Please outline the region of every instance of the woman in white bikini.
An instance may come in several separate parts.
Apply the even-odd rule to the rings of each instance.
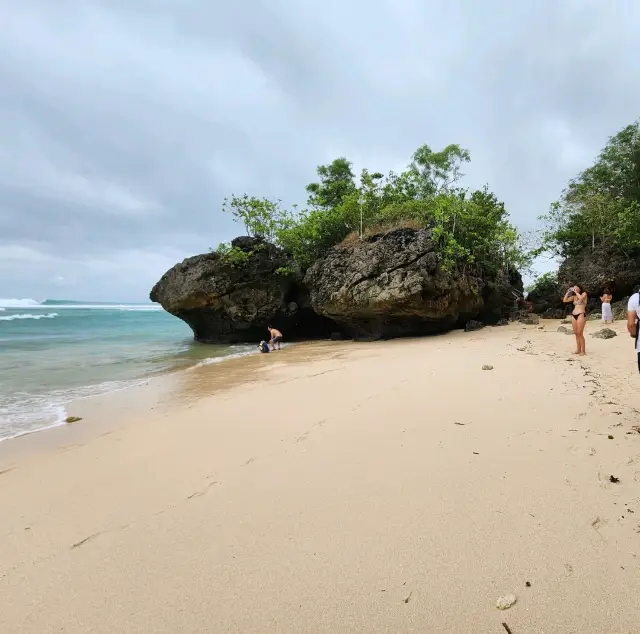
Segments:
[[[585,339],[583,333],[586,320],[587,294],[580,285],[575,285],[567,290],[563,299],[563,303],[574,303],[574,308],[571,316],[574,334],[576,338],[576,350],[575,354],[582,356],[586,355],[585,344]]]

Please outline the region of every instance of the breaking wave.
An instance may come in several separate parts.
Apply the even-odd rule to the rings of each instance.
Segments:
[[[7,308],[36,308],[41,306],[41,304],[35,300],[31,299],[0,298],[0,309]]]
[[[95,309],[108,310],[131,311],[162,311],[162,307],[156,304],[139,304],[83,302],[70,300],[52,300],[48,299],[40,302],[30,298],[23,299],[11,298],[0,298],[0,311],[7,309],[49,309],[53,308],[58,309]]]
[[[0,321],[8,321],[29,319],[33,319],[37,320],[42,319],[53,319],[59,315],[56,313],[37,314],[29,313],[23,314],[13,314],[5,316],[0,316]]]

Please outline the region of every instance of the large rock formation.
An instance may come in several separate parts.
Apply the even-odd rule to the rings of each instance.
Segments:
[[[574,307],[570,304],[562,304],[562,298],[567,288],[575,284],[581,284],[589,296],[589,311],[600,310],[600,297],[606,287],[611,289],[615,300],[620,300],[632,294],[640,285],[640,256],[625,256],[619,253],[598,248],[594,250],[587,248],[577,255],[566,258],[558,269],[558,285],[548,285],[540,291],[530,293],[529,298],[533,303],[535,312],[549,318],[560,318]]]
[[[312,308],[318,313],[342,325],[356,338],[377,338],[434,333],[464,325],[469,319],[480,319],[489,323],[496,323],[499,319],[508,315],[514,303],[513,286],[522,289],[522,281],[517,273],[510,280],[504,275],[487,277],[477,265],[450,272],[443,271],[429,229],[401,228],[369,237],[363,240],[333,247],[325,258],[318,261],[307,271],[304,281],[310,292]]]
[[[299,268],[291,256],[257,238],[241,237],[232,241],[236,257],[224,256],[218,253],[209,253],[188,258],[165,273],[149,294],[151,301],[160,303],[164,309],[187,323],[191,328],[197,341],[212,343],[256,342],[268,338],[267,325],[272,325],[282,330],[288,339],[303,336],[324,336],[336,329],[334,324],[316,316],[310,308],[308,295],[300,284],[302,276]]]
[[[560,292],[563,293],[570,285],[578,283],[583,285],[590,298],[590,305],[599,305],[599,297],[607,286],[611,289],[615,300],[631,295],[640,286],[640,256],[630,257],[606,250],[597,249],[585,249],[578,255],[567,258],[559,267],[558,278],[560,285]]]

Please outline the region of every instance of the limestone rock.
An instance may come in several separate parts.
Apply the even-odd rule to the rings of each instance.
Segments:
[[[313,309],[319,314],[340,324],[356,338],[372,339],[435,333],[462,326],[471,320],[493,323],[507,316],[513,303],[513,288],[523,287],[518,273],[510,277],[505,274],[487,275],[477,266],[468,266],[459,270],[445,271],[441,268],[435,244],[428,229],[401,228],[380,233],[332,248],[325,257],[313,264],[307,272],[304,281],[309,290]]]
[[[219,253],[208,253],[187,258],[167,271],[149,293],[151,301],[160,303],[165,310],[186,322],[191,328],[197,341],[211,343],[259,342],[267,337],[267,326],[272,325],[282,331],[286,338],[290,339],[307,331],[313,336],[327,336],[336,327],[327,320],[316,316],[310,308],[308,295],[302,284],[302,273],[291,256],[258,238],[243,236],[232,241],[232,247],[247,255],[240,261],[235,261]]]

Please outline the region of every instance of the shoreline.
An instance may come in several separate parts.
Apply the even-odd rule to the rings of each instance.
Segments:
[[[258,350],[243,352],[202,359],[187,367],[177,367],[143,378],[129,380],[126,385],[106,391],[92,394],[71,400],[64,404],[64,419],[41,428],[25,431],[10,437],[0,439],[0,471],[14,452],[20,457],[35,450],[47,449],[77,437],[89,437],[94,433],[81,428],[90,427],[93,431],[108,430],[115,426],[114,419],[122,419],[126,425],[136,417],[154,410],[162,401],[161,394],[176,392],[180,393],[187,381],[183,374],[199,372],[204,376],[218,366],[234,363],[232,376],[240,372],[243,378],[237,382],[250,381],[251,374],[244,375],[245,369],[255,373],[256,364],[243,365],[243,360],[261,357],[265,362],[270,359],[270,355],[260,355]],[[334,342],[327,340],[286,343],[282,350],[301,350],[302,359],[298,354],[284,360],[289,363],[303,363],[310,348],[320,346],[351,345],[351,341]],[[229,388],[236,384],[234,380],[214,375],[212,385],[220,384],[217,390]],[[72,423],[66,423],[65,418],[76,415],[82,420]],[[180,403],[173,403],[172,407],[180,407]]]
[[[0,529],[8,550],[0,565],[0,588],[8,607],[0,615],[0,630],[15,632],[180,632],[414,632],[501,631],[503,621],[515,632],[633,632],[640,621],[640,495],[640,435],[634,430],[640,406],[633,346],[621,322],[613,325],[619,336],[610,340],[587,339],[587,358],[571,357],[572,338],[556,332],[557,320],[535,326],[512,325],[471,332],[457,331],[433,337],[368,343],[328,342],[297,345],[282,355],[257,355],[168,377],[120,394],[117,403],[101,397],[74,410],[84,421],[28,437],[42,446],[8,463],[0,457]],[[496,599],[513,592],[518,602],[504,613],[496,610]]]
[[[25,436],[50,430],[58,427],[62,427],[66,424],[66,418],[70,416],[68,409],[85,400],[116,394],[123,391],[140,387],[151,381],[176,373],[191,371],[202,366],[215,365],[227,361],[257,354],[257,350],[246,350],[242,352],[237,352],[224,355],[207,357],[200,359],[195,359],[191,365],[186,366],[177,366],[151,372],[147,375],[142,377],[126,379],[110,379],[97,384],[82,385],[66,388],[68,392],[87,390],[87,395],[79,396],[65,400],[61,400],[55,404],[55,409],[59,410],[56,420],[39,427],[18,432],[10,436],[0,437],[0,444]],[[50,396],[46,393],[42,398]]]
[[[132,408],[124,403],[136,402],[140,390],[151,384],[158,392],[164,389],[176,390],[175,381],[181,374],[216,366],[223,363],[240,361],[248,357],[269,357],[260,354],[256,349],[242,352],[203,358],[186,367],[174,367],[136,379],[107,381],[107,383],[122,383],[126,384],[115,388],[88,394],[65,402],[60,406],[65,410],[60,420],[40,428],[25,431],[9,437],[0,438],[0,468],[2,464],[3,455],[7,455],[12,442],[43,433],[49,435],[57,429],[76,428],[87,422],[82,414],[86,410],[81,406],[87,402],[90,415],[104,423],[110,418],[120,416]],[[420,337],[397,338],[377,341],[333,340],[306,340],[284,344],[283,350],[302,347],[305,352],[312,346],[328,345],[332,347],[349,346],[379,345],[394,342],[419,341],[436,337],[449,336],[455,333],[465,332],[461,329],[456,329],[437,334]],[[563,320],[541,320],[539,324],[551,326],[553,330],[564,324]],[[157,404],[142,398],[138,415]],[[116,395],[134,390],[132,397],[120,401]],[[112,416],[96,415],[96,409],[104,408],[112,412]],[[66,423],[66,418],[77,416],[83,419],[74,423]],[[598,320],[586,323],[602,327],[608,327]],[[511,322],[510,326],[515,329],[524,327],[519,322]],[[305,361],[297,358],[287,358],[291,362]],[[495,326],[485,326],[490,330],[499,327]],[[83,386],[99,388],[101,384],[93,386]]]

